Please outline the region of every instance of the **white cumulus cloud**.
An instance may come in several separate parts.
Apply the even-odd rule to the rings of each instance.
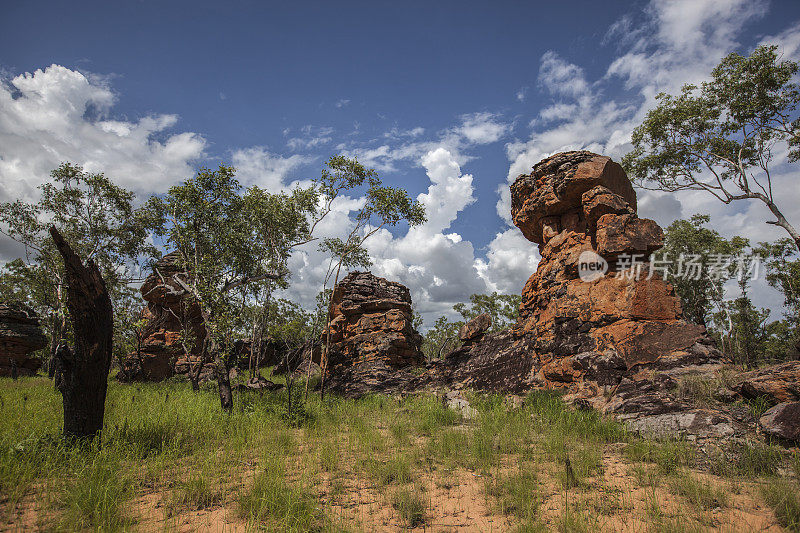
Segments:
[[[36,189],[61,162],[70,162],[83,166],[87,171],[104,172],[122,186],[141,194],[165,191],[169,186],[193,175],[192,163],[203,156],[206,144],[202,136],[188,132],[167,134],[178,122],[176,115],[149,115],[134,121],[110,119],[116,96],[103,81],[59,65],[53,65],[44,69],[20,75],[0,83],[0,201],[18,198],[30,200],[37,197]]]

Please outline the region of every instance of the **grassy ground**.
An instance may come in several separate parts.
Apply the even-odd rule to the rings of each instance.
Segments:
[[[500,396],[471,396],[478,415],[466,421],[431,395],[405,398],[370,397],[357,401],[312,396],[288,417],[285,392],[237,395],[235,413],[223,415],[212,387],[195,393],[184,383],[126,385],[110,382],[103,439],[71,447],[60,441],[61,399],[45,378],[0,379],[0,528],[12,530],[171,530],[376,531],[404,529],[498,531],[629,531],[780,530],[800,531],[800,457],[796,451],[743,442],[700,448],[684,441],[646,441],[628,434],[619,424],[591,412],[568,409],[554,393],[535,393],[515,407]]]

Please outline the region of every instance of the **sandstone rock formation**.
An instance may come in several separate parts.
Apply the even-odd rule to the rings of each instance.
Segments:
[[[397,390],[409,383],[413,376],[408,370],[425,362],[421,349],[422,338],[413,328],[412,302],[408,288],[398,283],[377,277],[368,272],[354,272],[347,275],[334,289],[331,302],[331,319],[322,337],[323,344],[330,343],[326,358],[326,388],[333,392],[355,397],[371,392]]]
[[[528,239],[538,244],[545,244],[551,238],[563,231],[587,232],[587,226],[593,226],[602,215],[636,213],[636,194],[622,167],[607,157],[584,151],[558,153],[538,163],[531,175],[520,175],[511,187],[513,221]]]
[[[41,361],[37,358],[30,356],[31,352],[44,348],[47,344],[47,339],[41,330],[38,317],[35,312],[23,305],[12,303],[1,303],[0,308],[0,376],[13,376],[15,373],[20,376],[27,376],[34,375],[41,365]]]
[[[751,399],[764,398],[771,406],[779,403],[800,401],[800,361],[795,360],[773,365],[742,374],[734,387],[734,391],[744,398]]]
[[[492,322],[491,316],[487,313],[483,313],[470,320],[461,327],[459,331],[459,339],[464,343],[470,343],[480,339],[491,326]]]
[[[141,288],[142,295],[147,304],[141,315],[146,321],[140,351],[129,355],[118,378],[124,381],[160,381],[175,375],[188,375],[200,368],[199,382],[214,379],[214,365],[210,362],[200,365],[202,345],[206,332],[200,308],[195,301],[185,296],[175,278],[184,276],[180,267],[178,253],[174,252],[164,256],[154,265],[152,274],[146,278]],[[262,366],[273,366],[280,360],[283,352],[279,345],[268,340],[263,343],[260,361]],[[250,353],[250,342],[238,341],[230,348],[235,356],[235,367],[247,369]]]
[[[663,232],[655,222],[637,217],[636,195],[623,169],[609,158],[585,151],[559,153],[536,164],[531,175],[521,175],[511,187],[512,217],[525,236],[538,245],[542,259],[523,289],[519,321],[510,331],[493,334],[447,355],[444,361],[429,372],[429,382],[438,381],[450,385],[514,392],[536,388],[559,388],[567,391],[567,398],[616,415],[643,432],[666,432],[725,437],[740,430],[740,423],[727,413],[695,408],[674,392],[685,376],[711,373],[726,361],[701,326],[684,322],[681,307],[672,287],[647,265],[649,255],[663,245]],[[636,261],[640,265],[634,269],[624,268]]]
[[[140,351],[130,355],[119,378],[135,381],[160,381],[170,377],[176,373],[187,374],[191,366],[199,360],[202,343],[206,333],[199,307],[196,303],[182,295],[181,287],[173,278],[181,272],[178,253],[174,252],[164,256],[154,265],[152,274],[146,278],[141,288],[142,295],[147,304],[142,316],[147,320],[143,333],[144,338]],[[190,355],[186,357],[186,351],[182,345],[182,337],[193,340],[186,347]],[[208,373],[212,372],[211,365],[208,365]]]
[[[512,187],[512,215],[515,221],[539,247],[542,259],[537,270],[524,286],[519,322],[514,329],[515,336],[534,336],[538,370],[531,379],[537,386],[565,388],[604,409],[632,417],[687,410],[669,395],[677,378],[691,368],[695,371],[709,371],[725,361],[701,327],[683,321],[680,303],[671,286],[647,266],[648,255],[663,245],[663,233],[655,221],[638,218],[635,192],[621,167],[606,157],[584,151],[557,154],[535,165],[532,175],[519,177]],[[580,274],[588,259],[609,268],[584,277]]]
[[[759,425],[761,429],[766,435],[788,443],[796,443],[800,444],[800,401],[780,403],[766,411],[759,420]]]

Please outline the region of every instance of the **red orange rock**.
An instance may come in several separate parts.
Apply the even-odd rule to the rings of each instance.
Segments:
[[[47,344],[47,339],[40,328],[39,319],[35,312],[26,306],[14,303],[1,303],[0,308],[0,376],[12,376],[16,371],[16,375],[34,375],[41,365],[41,360],[30,355],[35,351],[44,348]]]
[[[413,327],[412,302],[408,288],[399,283],[377,277],[368,272],[352,272],[335,286],[331,300],[331,319],[322,339],[324,345],[330,343],[327,353],[326,372],[326,389],[349,396],[360,396],[369,392],[376,392],[398,387],[399,381],[408,380],[414,377],[401,371],[424,364],[424,357],[421,351],[422,338]]]

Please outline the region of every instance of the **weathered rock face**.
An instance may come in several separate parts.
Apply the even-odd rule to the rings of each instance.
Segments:
[[[539,245],[542,261],[523,289],[519,323],[514,329],[515,335],[531,335],[536,338],[536,352],[542,365],[536,379],[542,384],[582,382],[587,376],[589,362],[597,358],[586,354],[618,360],[623,373],[656,366],[660,370],[685,366],[687,354],[692,353],[692,364],[721,363],[719,351],[701,348],[709,345],[704,328],[684,322],[679,301],[670,285],[648,269],[645,259],[663,244],[663,233],[655,222],[637,217],[635,193],[622,168],[606,157],[582,151],[558,154],[538,163],[530,176],[520,176],[512,187],[512,216],[528,238]],[[592,276],[583,276],[580,270],[588,257],[608,261],[608,272],[599,270]],[[638,270],[623,269],[619,260],[624,255],[642,262]],[[615,381],[608,376],[592,376],[592,381]],[[551,217],[560,217],[558,223],[550,223]]]
[[[464,343],[471,343],[481,338],[487,330],[491,327],[492,323],[491,316],[487,313],[483,313],[470,320],[461,327],[459,331],[459,339]]]
[[[588,225],[595,223],[603,213],[636,213],[636,194],[622,167],[609,158],[586,151],[575,151],[556,154],[536,164],[531,175],[520,175],[511,187],[513,221],[528,239],[538,244],[545,244],[550,238],[565,230],[585,233]],[[584,202],[583,195],[590,193]]]
[[[485,335],[475,343],[464,346],[446,355],[443,360],[430,363],[427,372],[414,382],[418,388],[438,388],[443,386],[455,389],[467,388],[476,390],[512,393],[523,393],[534,387],[532,379],[538,363],[534,348],[534,338],[527,336],[516,338],[509,329]]]
[[[38,317],[35,312],[23,305],[11,303],[1,303],[0,308],[0,376],[12,376],[15,371],[18,376],[34,375],[41,365],[41,361],[37,358],[30,356],[31,352],[44,348],[47,344],[47,339],[41,330]]]
[[[800,401],[800,360],[773,365],[742,374],[734,387],[734,391],[738,393],[745,398],[751,399],[762,398],[767,400],[770,405],[786,402],[793,402]]]
[[[331,302],[331,319],[322,338],[323,343],[331,342],[327,356],[326,386],[329,390],[349,396],[360,396],[364,393],[398,389],[414,376],[404,371],[424,363],[424,357],[420,349],[422,338],[414,329],[412,323],[413,317],[409,290],[403,285],[377,277],[368,272],[353,272],[344,278],[334,289]]]
[[[527,238],[540,246],[541,261],[523,289],[519,323],[509,331],[487,336],[450,354],[430,372],[448,385],[514,392],[534,388],[558,388],[566,390],[568,399],[614,414],[642,432],[688,433],[707,436],[726,436],[739,432],[741,424],[728,414],[709,409],[696,409],[674,393],[680,380],[689,374],[709,374],[726,362],[702,327],[683,321],[680,303],[671,286],[647,267],[647,257],[663,244],[663,231],[654,221],[637,218],[635,193],[622,168],[607,157],[582,151],[557,154],[535,165],[532,174],[520,176],[511,187],[513,220]],[[621,268],[623,259],[633,260],[634,256],[642,264],[638,271]],[[587,258],[602,268],[586,271]]]
[[[778,404],[765,412],[759,420],[759,426],[764,433],[769,436],[790,443],[800,443],[800,401],[796,402],[786,402]]]
[[[143,283],[141,289],[142,295],[148,306],[143,312],[143,316],[147,321],[140,353],[131,353],[119,377],[135,381],[160,381],[168,378],[177,373],[186,374],[191,366],[199,360],[202,342],[206,334],[199,306],[181,294],[181,288],[174,278],[180,272],[178,252],[173,252],[162,257],[154,266],[153,272]],[[188,348],[190,356],[186,357],[181,339],[183,330],[189,331],[194,340]]]

